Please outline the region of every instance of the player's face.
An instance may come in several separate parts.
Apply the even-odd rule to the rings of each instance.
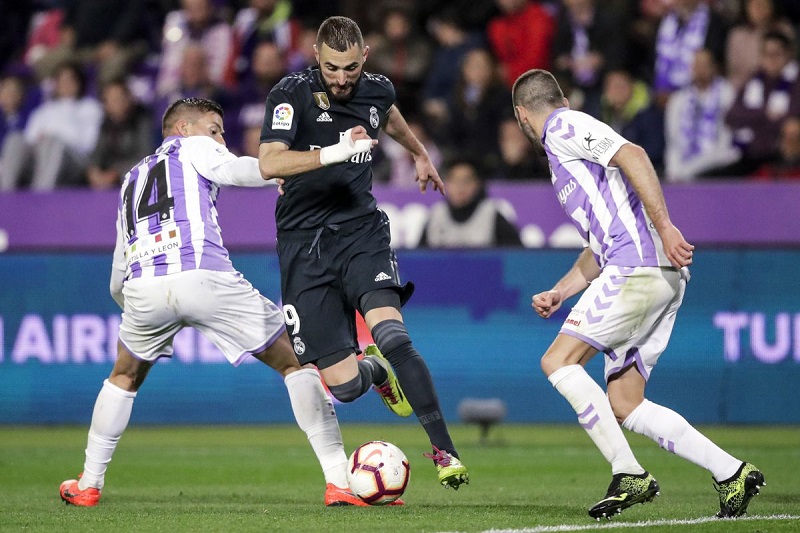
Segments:
[[[340,52],[331,48],[323,42],[319,47],[315,46],[315,54],[327,91],[334,100],[344,103],[348,102],[355,95],[355,89],[362,72],[363,66],[368,54],[369,47],[360,48],[356,45],[349,48],[345,52]]]
[[[223,135],[224,131],[223,126],[222,117],[218,114],[212,111],[201,115],[198,119],[191,121],[187,121],[185,127],[185,136],[206,136],[211,138],[222,145],[226,145]]]

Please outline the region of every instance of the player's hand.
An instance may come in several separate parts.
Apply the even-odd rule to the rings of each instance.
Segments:
[[[429,156],[426,154],[420,157],[415,157],[416,180],[419,185],[420,193],[425,194],[429,182],[431,182],[434,190],[439,191],[441,195],[445,196],[445,186],[435,167],[431,161]]]
[[[277,185],[278,185],[278,189],[279,195],[283,196],[285,193],[283,186],[284,185],[286,181],[285,179],[280,177],[275,177],[277,178],[274,178]]]
[[[375,139],[371,139],[363,126],[356,126],[345,131],[337,144],[324,147],[319,151],[320,163],[324,166],[345,162],[351,159],[355,155],[367,152],[379,142]]]
[[[561,307],[562,299],[561,293],[557,290],[549,290],[537,294],[532,297],[532,308],[543,318],[548,318]]]
[[[664,230],[660,234],[663,244],[665,254],[672,265],[677,268],[687,267],[693,263],[693,251],[695,247],[687,242],[680,231],[673,225],[671,225]]]

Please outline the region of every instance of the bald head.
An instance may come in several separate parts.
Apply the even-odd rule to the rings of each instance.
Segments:
[[[522,74],[516,81],[512,89],[512,97],[514,106],[519,106],[523,107],[532,113],[539,113],[565,106],[563,92],[552,74],[546,70],[534,69]]]

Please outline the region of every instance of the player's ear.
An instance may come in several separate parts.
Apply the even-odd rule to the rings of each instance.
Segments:
[[[369,52],[369,47],[368,45],[364,47],[362,57],[362,65],[365,61],[366,62]]]
[[[527,111],[523,106],[515,105],[514,108],[515,113],[518,123],[522,124],[528,122]]]
[[[320,63],[319,52],[319,50],[316,44],[313,45],[314,55],[316,60],[318,64]]]
[[[175,129],[180,136],[184,137],[188,137],[188,130],[189,124],[186,119],[179,119],[175,124]]]

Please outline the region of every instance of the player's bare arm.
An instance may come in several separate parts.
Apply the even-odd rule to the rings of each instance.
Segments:
[[[411,153],[415,161],[416,173],[416,180],[419,184],[420,192],[424,194],[427,190],[428,182],[432,182],[434,189],[445,195],[444,184],[430,158],[426,149],[409,128],[406,121],[396,106],[392,105],[389,111],[384,130],[389,136]]]
[[[611,160],[610,165],[620,167],[631,183],[637,193],[662,240],[667,258],[674,267],[679,268],[692,264],[694,246],[688,243],[678,229],[671,221],[657,175],[649,158],[644,150],[636,144],[628,143],[621,147]]]
[[[543,318],[548,318],[559,309],[563,301],[587,288],[590,282],[597,278],[601,270],[588,246],[583,250],[570,270],[556,284],[552,289],[537,294],[532,297],[532,308]]]
[[[376,145],[378,141],[370,138],[363,126],[357,126],[348,130],[349,135],[342,136],[339,143],[316,150],[304,151],[290,150],[287,145],[279,141],[266,143],[262,143],[259,148],[259,168],[264,179],[283,178],[315,170],[328,165],[339,163],[349,160],[352,156],[367,151]],[[282,183],[279,179],[278,184]]]

